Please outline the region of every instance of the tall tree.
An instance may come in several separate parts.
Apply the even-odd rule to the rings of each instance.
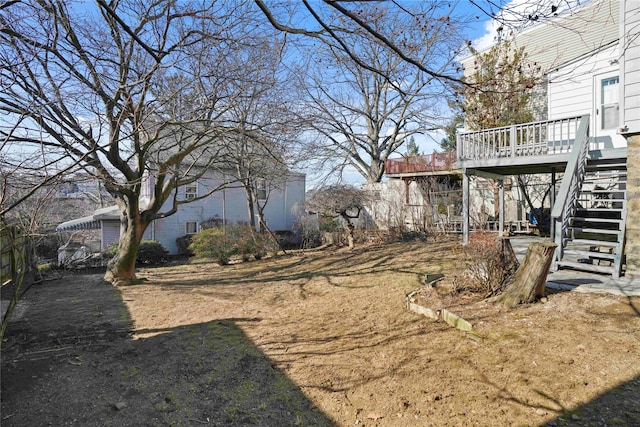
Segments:
[[[247,53],[246,63],[260,65],[246,69],[246,80],[236,82],[242,95],[236,99],[229,111],[229,117],[234,123],[236,132],[225,137],[225,149],[220,162],[221,172],[230,175],[244,190],[247,198],[248,218],[253,230],[257,228],[263,231],[267,228],[264,213],[272,189],[283,189],[291,166],[296,160],[296,143],[303,128],[292,119],[292,111],[298,98],[289,83],[293,70],[289,67],[282,67],[282,46],[266,38],[261,49],[253,49]]]
[[[448,103],[452,116],[446,123],[443,129],[445,135],[439,143],[439,146],[442,151],[447,152],[455,151],[457,147],[457,130],[464,126],[464,117],[460,103],[454,100],[448,100]]]
[[[480,53],[470,46],[471,53],[475,56],[473,69],[464,80],[468,85],[460,86],[459,94],[463,97],[461,103],[467,128],[477,130],[504,126],[516,123],[525,123],[532,120],[533,116],[531,105],[533,87],[543,79],[540,66],[529,61],[523,47],[514,47],[512,41],[507,40],[493,45],[486,53]]]
[[[321,46],[312,46],[314,54],[308,56],[308,74],[301,83],[306,91],[306,111],[308,122],[319,137],[315,142],[316,154],[333,164],[340,173],[346,167],[352,167],[368,182],[379,182],[383,176],[385,160],[402,146],[413,135],[430,131],[438,127],[442,97],[446,88],[435,78],[407,63],[401,55],[391,51],[377,39],[342,16],[336,16],[335,20],[344,28],[351,28],[351,34],[344,34],[340,42]],[[448,19],[438,19],[438,9],[431,3],[412,4],[411,14],[388,7],[385,3],[371,3],[358,8],[357,16],[375,30],[385,31],[386,37],[406,54],[437,67],[438,73],[448,72],[453,60],[453,52],[459,44],[455,25]],[[357,53],[357,61],[349,52]]]
[[[222,135],[235,127],[224,116],[239,94],[234,82],[243,78],[247,66],[242,56],[252,45],[252,38],[265,30],[251,21],[251,13],[240,3],[184,1],[141,2],[133,0],[111,1],[99,0],[94,4],[36,0],[3,3],[0,18],[0,81],[3,85],[0,97],[0,111],[5,115],[0,130],[5,147],[32,146],[41,151],[44,163],[61,169],[76,165],[98,176],[119,207],[121,214],[121,231],[118,252],[109,265],[106,278],[116,283],[135,283],[135,257],[144,231],[154,219],[174,213],[180,204],[189,202],[178,197],[177,187],[196,181],[216,159]],[[148,202],[143,204],[140,198],[145,181],[153,183]]]

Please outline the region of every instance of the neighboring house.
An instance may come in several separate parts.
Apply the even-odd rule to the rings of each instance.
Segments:
[[[198,233],[202,224],[210,221],[228,225],[249,222],[247,199],[244,189],[236,183],[232,183],[202,199],[180,205],[176,213],[167,217],[154,220],[146,230],[143,239],[159,241],[173,255],[179,251],[175,240],[181,237]],[[277,182],[262,181],[259,185],[258,197],[268,198],[264,212],[267,225],[272,231],[292,230],[297,220],[293,209],[296,204],[304,203],[305,195],[305,175],[291,173]],[[120,233],[120,215],[118,207],[114,206],[96,210],[93,215],[65,222],[57,226],[57,231],[69,231],[87,229],[100,229],[101,251],[118,242]],[[231,180],[226,177],[212,172],[193,184],[180,187],[177,196],[180,200],[195,198],[206,194],[208,188],[214,188]],[[149,178],[145,183],[141,198],[141,210],[148,202],[153,182]]]
[[[389,180],[381,183],[369,184],[365,186],[371,193],[375,202],[367,211],[379,228],[402,227],[412,230],[431,230],[443,232],[462,232],[462,170],[457,166],[456,152],[446,152],[419,156],[388,159],[385,163],[385,175]],[[470,184],[470,228],[477,230],[498,231],[497,211],[498,207],[496,203],[498,188],[494,181],[480,177],[474,177]],[[511,233],[530,233],[536,231],[536,227],[531,224],[528,217],[529,207],[521,190],[512,180],[507,180],[505,223]],[[536,183],[529,180],[526,186],[540,191],[529,191],[534,195],[545,192],[546,183]],[[535,202],[539,201],[542,197],[536,197]]]
[[[546,176],[552,184],[552,236],[558,245],[553,268],[568,268],[605,273],[617,277],[625,271],[627,276],[640,276],[640,131],[640,1],[593,0],[547,22],[528,29],[514,38],[518,46],[525,46],[531,59],[546,71],[547,82],[536,93],[546,94],[546,117],[542,121],[471,132],[459,132],[457,144],[458,164],[463,174],[463,197],[464,239],[468,239],[470,228],[470,177],[477,176],[494,179],[499,187],[499,211],[505,212],[504,179],[515,174],[534,174]]]
[[[377,228],[383,229],[396,228],[417,231],[434,230],[455,232],[460,230],[461,222],[459,216],[461,196],[461,170],[457,168],[455,153],[433,153],[435,154],[386,159],[385,164],[385,177],[390,179],[383,182],[365,184],[364,189],[370,192],[371,206],[367,207],[367,214]]]

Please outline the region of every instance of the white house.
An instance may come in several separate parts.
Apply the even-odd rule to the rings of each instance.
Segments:
[[[210,220],[218,221],[222,224],[249,223],[247,197],[243,188],[219,173],[210,172],[192,185],[183,186],[178,189],[178,199],[196,198],[207,193],[209,188],[215,188],[225,183],[229,183],[221,189],[202,199],[180,205],[176,213],[167,217],[154,220],[146,230],[143,239],[159,241],[172,254],[176,254],[178,250],[176,240],[181,237],[194,234],[201,228],[201,224]],[[305,174],[290,173],[286,176],[273,182],[263,181],[258,192],[259,202],[265,205],[264,214],[268,227],[273,231],[292,230],[298,219],[294,213],[294,206],[305,201]],[[99,209],[89,216],[68,221],[57,226],[56,231],[68,231],[88,229],[98,229],[100,233],[101,249],[103,250],[119,240],[120,230],[120,216],[118,207],[114,206]],[[152,190],[152,180],[148,179],[145,183],[141,196],[141,208],[144,208]]]
[[[525,46],[531,60],[542,67],[548,77],[539,91],[547,107],[540,121],[472,132],[463,131],[458,136],[458,164],[463,172],[463,211],[465,240],[469,234],[470,191],[469,182],[471,176],[483,176],[497,180],[500,187],[500,209],[504,209],[504,178],[516,174],[545,174],[552,184],[553,237],[558,246],[553,268],[571,268],[610,274],[616,277],[625,271],[630,276],[640,274],[640,137],[640,1],[593,0],[513,36],[517,46]]]

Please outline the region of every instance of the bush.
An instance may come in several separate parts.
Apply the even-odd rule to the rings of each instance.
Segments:
[[[154,265],[166,263],[168,259],[169,252],[163,245],[156,241],[148,240],[143,240],[140,244],[136,259],[136,265]],[[102,253],[103,257],[107,259],[113,258],[117,252],[119,244],[115,243],[106,248]]]
[[[142,240],[140,244],[137,255],[136,262],[139,264],[151,265],[167,263],[169,252],[163,245],[156,241],[147,240],[147,241]]]
[[[244,225],[238,225],[221,228],[214,228],[202,230],[192,237],[192,241],[188,248],[197,256],[202,257],[213,258],[221,265],[228,264],[232,256],[236,255],[240,256],[243,261],[248,261],[252,256],[257,260],[262,258],[272,249],[278,250],[264,234],[254,232],[250,226]]]
[[[176,239],[176,243],[178,255],[183,256],[190,257],[194,255],[193,251],[189,247],[191,243],[192,239],[192,235],[186,235]]]
[[[224,228],[208,228],[200,231],[192,237],[192,241],[188,248],[197,256],[202,257],[213,258],[221,265],[225,265],[229,263],[231,257],[234,253],[234,248]]]
[[[513,252],[509,253],[502,245],[500,240],[493,234],[487,233],[486,235],[480,234],[474,237],[463,249],[463,258],[467,267],[465,271],[467,276],[471,280],[465,281],[460,281],[457,287],[457,291],[467,291],[481,293],[486,297],[502,293],[517,270],[518,265]]]

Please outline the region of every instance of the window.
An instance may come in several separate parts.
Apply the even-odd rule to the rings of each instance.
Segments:
[[[256,195],[258,200],[266,200],[267,198],[267,184],[266,180],[261,178],[256,181]]]
[[[618,91],[619,87],[619,76],[607,78],[601,80],[600,94],[601,106],[600,104],[601,118],[601,129],[612,129],[617,127],[619,123],[619,95]]]
[[[188,235],[192,235],[197,233],[198,229],[198,225],[197,221],[186,221],[185,226],[185,234]]]
[[[185,199],[189,200],[197,198],[198,194],[197,193],[197,183],[193,183],[185,186]]]

